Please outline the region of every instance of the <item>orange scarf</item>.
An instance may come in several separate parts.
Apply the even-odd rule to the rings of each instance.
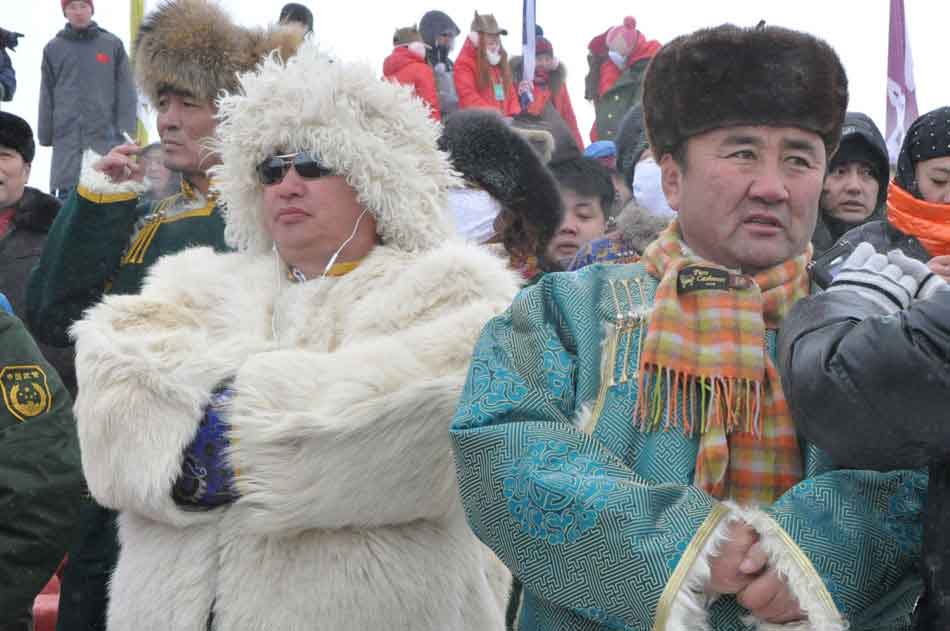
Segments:
[[[902,232],[919,240],[931,257],[946,255],[950,255],[950,204],[942,204],[929,202],[916,198],[892,181],[889,186],[887,199],[888,219],[892,225]]]
[[[792,304],[809,293],[806,267],[811,251],[751,276],[737,274],[719,265],[686,254],[676,220],[642,254],[648,273],[660,280],[640,357],[638,398],[634,418],[643,431],[680,427],[687,434],[700,433],[700,445],[693,482],[717,498],[731,498],[742,503],[769,504],[802,479],[802,462],[795,427],[784,397],[779,374],[765,347],[766,330],[777,328]]]

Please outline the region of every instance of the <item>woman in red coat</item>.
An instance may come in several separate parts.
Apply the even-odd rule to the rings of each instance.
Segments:
[[[383,70],[384,79],[412,87],[416,95],[422,99],[429,107],[431,117],[437,121],[441,120],[440,106],[433,69],[426,61],[426,46],[418,29],[414,26],[397,29],[393,38],[394,50],[384,61]]]
[[[500,29],[494,16],[490,14],[479,15],[476,11],[469,35],[455,63],[454,80],[459,101],[459,109],[474,108],[496,109],[505,117],[515,116],[521,110],[508,61],[508,56],[501,44],[500,35],[507,35],[507,30]]]
[[[570,132],[579,150],[583,152],[584,146],[566,84],[566,70],[554,54],[552,42],[540,35],[536,38],[535,57],[535,71],[532,83],[532,101],[526,110],[531,114],[543,117],[546,106],[549,101]],[[522,78],[523,66],[519,57],[512,60],[513,73],[517,81]]]

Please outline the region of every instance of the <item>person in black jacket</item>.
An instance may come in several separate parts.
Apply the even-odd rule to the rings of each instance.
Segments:
[[[24,314],[26,310],[26,287],[29,274],[40,258],[50,228],[60,208],[60,202],[55,198],[26,185],[30,175],[30,168],[35,152],[35,144],[32,129],[26,121],[12,113],[0,112],[0,290],[6,293],[15,313]],[[53,365],[71,394],[75,394],[75,377],[72,346],[58,348],[41,344],[40,348],[48,361]]]
[[[418,25],[418,29],[427,47],[426,60],[432,68],[435,75],[441,113],[443,120],[458,110],[458,98],[453,80],[454,64],[450,56],[455,46],[455,40],[461,32],[458,26],[446,13],[436,10],[432,10],[423,15]]]
[[[950,278],[950,107],[942,107],[920,116],[909,128],[899,155],[896,174],[888,189],[886,216],[880,220],[870,222],[848,231],[841,239],[854,245],[869,241],[881,254],[897,248],[909,256],[928,264],[931,269],[946,278]]]
[[[848,112],[844,124],[841,143],[835,154],[829,161],[819,205],[820,210],[818,220],[812,240],[816,255],[828,250],[849,230],[865,223],[883,218],[889,178],[889,164],[886,143],[878,128],[868,116],[859,112]]]
[[[950,287],[924,264],[895,249],[886,255],[875,252],[872,244],[862,243],[848,259],[828,290],[799,301],[784,321],[779,348],[783,388],[798,429],[808,439],[827,452],[839,466],[880,470],[929,468],[929,485],[924,527],[923,578],[926,590],[917,613],[917,629],[940,631],[950,628],[950,536],[944,527],[950,522],[950,424],[948,418],[950,387]],[[896,519],[901,507],[894,507]]]
[[[16,77],[12,62],[6,50],[0,47],[0,101],[11,101],[16,90]]]

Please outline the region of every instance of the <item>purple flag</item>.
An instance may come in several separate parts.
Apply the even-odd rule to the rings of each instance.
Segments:
[[[523,50],[523,79],[533,80],[535,69],[535,58],[536,36],[535,30],[536,20],[536,9],[535,0],[523,0],[522,38]],[[519,99],[523,110],[533,101],[533,96],[529,93],[519,94]]]
[[[895,164],[907,129],[918,116],[916,97],[916,87],[913,74],[913,63],[909,39],[907,33],[904,5],[903,0],[890,0],[889,45],[888,54],[886,140],[891,164]]]

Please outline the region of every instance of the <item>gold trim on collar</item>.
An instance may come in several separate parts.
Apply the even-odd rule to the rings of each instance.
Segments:
[[[341,277],[351,272],[355,269],[365,260],[362,258],[353,261],[343,262],[334,264],[324,275],[328,277]],[[288,280],[295,282],[304,282],[308,280],[300,271],[292,267],[288,267],[286,274]]]
[[[707,518],[700,527],[682,556],[667,584],[657,606],[653,631],[662,631],[666,629],[673,604],[677,595],[682,588],[689,570],[693,567],[702,550],[724,517],[728,516],[729,510],[723,504],[716,502]]]
[[[120,193],[98,193],[91,190],[82,185],[78,185],[76,190],[78,195],[95,204],[105,204],[129,201],[138,199],[139,194],[134,192]]]
[[[338,263],[332,266],[326,273],[327,276],[336,277],[344,276],[358,267],[361,263],[363,259],[358,259],[358,260],[346,262]]]
[[[216,203],[215,199],[209,197],[203,207],[169,217],[165,217],[165,209],[173,203],[177,196],[172,196],[161,201],[156,209],[148,217],[148,221],[137,234],[135,239],[122,259],[120,265],[144,263],[144,257],[161,225],[170,223],[189,218],[209,216],[213,213]]]

